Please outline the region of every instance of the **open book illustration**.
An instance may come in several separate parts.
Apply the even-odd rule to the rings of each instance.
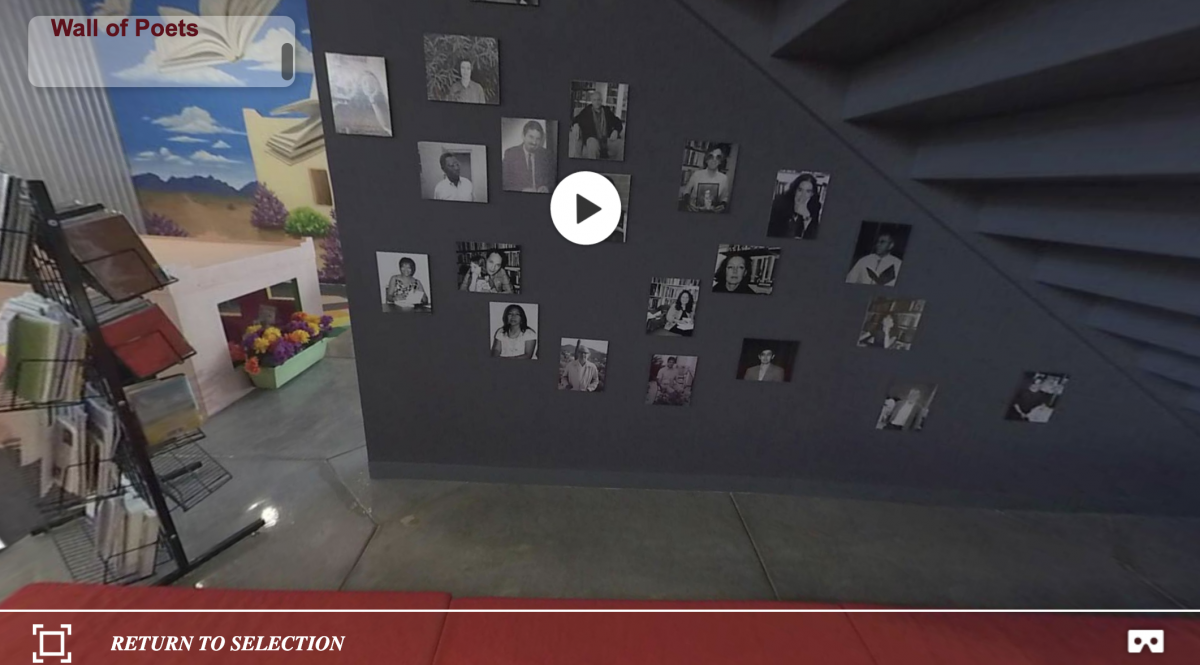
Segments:
[[[280,0],[199,0],[200,17],[206,20],[199,23],[200,33],[198,37],[155,37],[155,52],[159,69],[165,72],[203,66],[219,65],[238,61],[243,58],[253,39],[277,5]],[[166,18],[197,18],[196,14],[174,7],[159,7],[159,14]]]
[[[324,137],[315,77],[308,97],[274,109],[271,115],[280,115],[288,113],[298,113],[306,116],[273,135],[266,142],[268,153],[289,165],[293,165],[315,154],[324,150]]]

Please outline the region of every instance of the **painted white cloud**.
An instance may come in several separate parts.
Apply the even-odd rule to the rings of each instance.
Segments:
[[[231,148],[231,145],[222,140],[218,140],[210,146],[214,149],[227,149]]]
[[[196,67],[163,73],[159,68],[154,51],[152,49],[138,65],[113,73],[113,77],[126,81],[144,83],[154,83],[175,84],[189,86],[208,86],[243,87],[247,84],[235,76],[210,66]]]
[[[183,165],[190,165],[193,163],[185,158],[172,152],[167,147],[163,147],[156,151],[145,151],[137,153],[133,159],[134,161],[143,162],[159,162]]]
[[[168,131],[184,134],[244,134],[222,125],[206,110],[197,106],[189,106],[183,108],[179,114],[165,116],[151,120],[152,124],[162,127]]]
[[[311,35],[311,30],[307,29],[301,31],[301,34],[307,35]]]
[[[208,143],[209,141],[204,139],[200,139],[185,135],[181,135],[166,139],[171,142],[184,143]]]
[[[219,164],[235,164],[240,163],[239,161],[230,159],[220,155],[213,154],[204,150],[198,150],[189,157],[194,161],[201,162]]]
[[[268,30],[262,36],[247,47],[244,59],[247,63],[251,63],[250,70],[280,72],[282,67],[281,46],[285,43],[294,43],[296,48],[294,57],[295,73],[314,73],[312,53],[293,37],[295,36],[286,29],[276,27]]]

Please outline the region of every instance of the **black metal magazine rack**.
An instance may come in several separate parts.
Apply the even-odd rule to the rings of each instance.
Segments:
[[[45,408],[49,422],[65,409],[77,408],[89,400],[102,400],[115,415],[115,441],[111,459],[91,460],[75,473],[95,473],[98,465],[113,464],[124,483],[101,491],[76,494],[60,486],[47,492],[43,479],[29,479],[36,488],[40,483],[38,506],[43,524],[38,530],[52,537],[75,581],[121,585],[153,579],[156,584],[171,584],[263,526],[261,519],[248,524],[206,552],[191,557],[184,548],[172,512],[191,509],[232,477],[220,464],[196,444],[204,437],[199,429],[151,446],[124,390],[132,379],[104,338],[88,288],[91,283],[85,266],[73,255],[61,225],[65,220],[103,210],[101,204],[56,211],[43,181],[27,181],[28,195],[33,214],[28,241],[25,276],[36,293],[61,305],[81,324],[89,344],[83,361],[46,360],[55,372],[84,374],[78,394],[58,394],[54,400],[28,400],[0,388],[0,412]],[[104,500],[133,493],[158,514],[158,539],[138,546],[154,552],[102,551],[97,526],[97,506]],[[152,573],[146,574],[146,566],[134,571],[113,561],[127,562],[130,557],[153,557]],[[158,289],[170,282],[158,282]]]

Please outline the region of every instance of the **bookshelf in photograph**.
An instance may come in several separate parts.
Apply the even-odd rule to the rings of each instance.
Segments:
[[[264,525],[259,518],[206,552],[194,557],[184,549],[172,512],[190,509],[230,479],[230,474],[198,446],[203,436],[194,396],[184,375],[159,377],[194,352],[164,312],[139,296],[172,283],[125,218],[96,204],[62,211],[53,207],[43,182],[29,181],[19,184],[31,211],[24,274],[33,292],[0,314],[9,336],[8,354],[17,353],[19,362],[6,364],[3,387],[25,403],[46,406],[50,443],[22,453],[38,458],[28,483],[43,520],[38,530],[51,536],[76,582],[123,584],[152,580],[160,585],[173,582]],[[52,360],[66,368],[27,373],[34,360]]]

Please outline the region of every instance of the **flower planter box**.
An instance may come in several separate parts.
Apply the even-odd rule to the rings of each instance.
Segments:
[[[257,388],[276,389],[281,387],[325,357],[326,351],[327,339],[323,339],[312,346],[302,351],[278,367],[262,367],[258,374],[249,374],[251,381]]]

